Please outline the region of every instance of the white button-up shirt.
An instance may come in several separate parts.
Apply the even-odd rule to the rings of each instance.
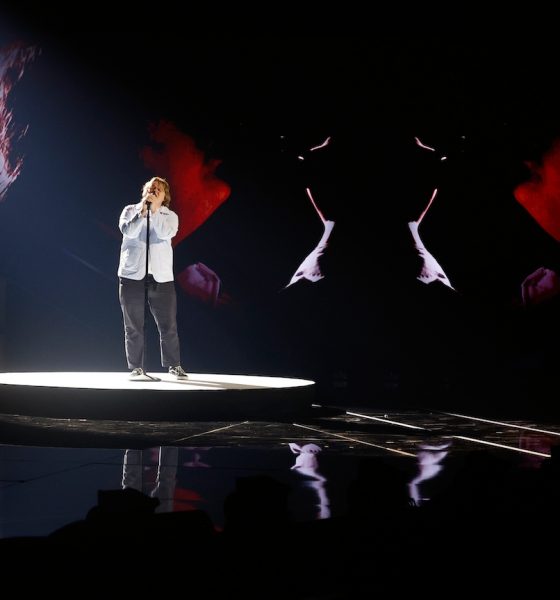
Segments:
[[[125,206],[119,220],[119,228],[123,235],[118,273],[120,277],[138,280],[144,279],[146,272],[146,245],[147,217],[141,217],[142,203]],[[156,281],[161,283],[174,280],[173,269],[173,253],[171,241],[178,231],[178,215],[163,205],[154,213],[150,213],[149,258],[149,269]]]

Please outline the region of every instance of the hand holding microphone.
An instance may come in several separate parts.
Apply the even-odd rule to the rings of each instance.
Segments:
[[[148,210],[151,210],[152,201],[156,198],[155,197],[153,193],[149,192],[149,193],[145,194],[142,199],[143,203],[142,212],[142,217],[146,216]]]

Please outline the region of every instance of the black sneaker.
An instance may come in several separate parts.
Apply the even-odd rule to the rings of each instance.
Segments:
[[[136,368],[131,371],[129,378],[131,380],[136,380],[145,376],[145,371],[141,368]]]
[[[173,375],[178,379],[187,379],[188,377],[187,373],[186,373],[180,365],[174,367],[170,366],[168,370],[169,374]]]

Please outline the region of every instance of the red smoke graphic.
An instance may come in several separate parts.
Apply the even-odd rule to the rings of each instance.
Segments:
[[[179,231],[172,242],[176,245],[206,221],[210,216],[229,196],[231,191],[230,186],[214,174],[221,161],[217,160],[206,161],[204,155],[196,146],[194,140],[177,129],[173,123],[164,121],[158,123],[150,126],[150,137],[157,143],[163,146],[163,150],[157,151],[151,147],[146,147],[140,152],[145,165],[156,175],[164,177],[169,181],[171,187],[172,201],[171,208],[179,215]]]
[[[514,191],[515,198],[531,215],[547,233],[553,236],[556,240],[560,242],[560,139],[553,144],[551,149],[543,156],[542,164],[526,163],[531,171],[531,179],[519,185]]]

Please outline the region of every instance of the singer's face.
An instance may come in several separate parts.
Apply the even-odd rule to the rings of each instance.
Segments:
[[[163,184],[157,180],[152,180],[148,189],[148,193],[152,193],[155,197],[157,202],[162,203],[165,198],[165,193]]]

